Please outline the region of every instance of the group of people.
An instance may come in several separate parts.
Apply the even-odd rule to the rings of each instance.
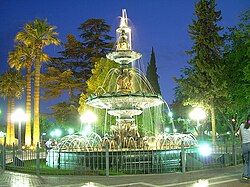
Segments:
[[[242,150],[244,162],[244,167],[243,176],[242,174],[243,179],[250,179],[250,114],[249,114],[246,121],[240,125],[240,136],[242,144]]]

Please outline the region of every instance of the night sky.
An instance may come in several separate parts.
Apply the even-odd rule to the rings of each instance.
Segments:
[[[80,24],[90,18],[103,18],[112,28],[110,35],[115,36],[115,30],[119,22],[119,17],[123,8],[127,9],[133,34],[133,49],[143,54],[143,56],[140,62],[144,72],[150,57],[151,48],[154,47],[156,58],[160,85],[163,96],[166,101],[170,104],[174,99],[174,90],[175,84],[172,77],[179,77],[181,68],[185,67],[189,58],[184,52],[190,49],[192,42],[188,35],[188,25],[192,23],[192,18],[194,18],[194,5],[196,1],[192,0],[104,0],[45,0],[41,1],[33,0],[17,1],[9,0],[2,0],[0,3],[0,73],[6,72],[7,64],[7,56],[9,51],[13,49],[14,43],[14,38],[17,32],[21,30],[25,23],[29,22],[36,18],[46,18],[50,24],[56,26],[61,41],[64,42],[67,34],[71,33],[75,35],[79,35],[78,28]],[[217,9],[221,10],[223,19],[219,24],[224,27],[232,26],[238,23],[240,14],[250,6],[250,0],[217,0]],[[57,51],[62,50],[62,47],[50,47],[45,50],[52,56],[57,55]],[[51,102],[47,102],[41,101],[41,111],[45,111]],[[0,108],[3,108],[5,101],[0,100]]]

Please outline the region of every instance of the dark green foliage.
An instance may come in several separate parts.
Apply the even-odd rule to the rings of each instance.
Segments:
[[[20,73],[20,72],[13,70],[15,69],[10,69],[10,70],[0,76],[0,97],[7,98],[16,98],[20,99],[22,96],[24,90],[25,84],[24,78],[23,77]]]
[[[150,83],[154,89],[154,90],[157,94],[161,94],[159,82],[158,81],[159,77],[157,73],[157,69],[155,55],[153,48],[152,49],[150,61],[147,68],[146,76]]]
[[[221,49],[223,42],[223,38],[219,34],[223,27],[218,26],[216,23],[222,19],[221,12],[215,10],[215,0],[200,0],[195,6],[195,13],[196,17],[193,22],[189,27],[189,32],[190,36],[193,41],[192,49],[187,53],[191,55],[191,59],[189,62],[190,67],[183,69],[183,74],[180,79],[176,80],[178,84],[178,94],[181,100],[184,104],[188,104],[194,106],[200,105],[208,109],[211,113],[211,118],[213,134],[213,137],[215,137],[215,110],[218,103],[227,95],[225,88],[226,84],[223,72],[224,70],[224,65],[222,60],[222,56]]]
[[[202,104],[208,108],[218,99],[219,99],[226,94],[222,91],[225,84],[222,79],[224,66],[221,61],[221,54],[220,50],[222,43],[222,37],[220,37],[218,33],[222,28],[216,24],[221,18],[219,11],[215,11],[215,4],[214,0],[209,1],[207,0],[201,0],[196,4],[195,11],[197,17],[189,27],[190,36],[194,43],[193,48],[188,52],[191,56],[193,58],[189,61],[190,67],[183,69],[183,74],[181,78],[177,80],[178,86],[178,91],[184,101],[189,104],[194,105]]]
[[[236,131],[238,127],[246,118],[246,117],[250,112],[250,105],[249,107],[250,99],[250,38],[250,24],[249,26],[250,11],[249,10],[244,13],[240,22],[238,25],[232,28],[229,28],[229,33],[226,34],[226,44],[224,54],[225,71],[224,72],[227,88],[228,95],[223,101],[222,105],[220,106],[221,114],[222,116],[223,114],[224,122],[230,126],[231,130],[235,131]],[[230,120],[234,118],[235,120],[235,124]],[[233,130],[234,125],[237,127]]]
[[[90,19],[80,25],[79,29],[81,33],[80,36],[83,40],[82,44],[85,50],[85,61],[91,62],[94,63],[97,58],[105,57],[106,54],[112,50],[113,44],[111,41],[112,37],[108,35],[108,31],[109,32],[111,28],[110,26],[106,24],[105,20],[101,19]]]
[[[58,53],[62,56],[57,58],[53,58],[47,65],[46,73],[43,77],[43,84],[45,92],[44,98],[50,99],[59,97],[67,92],[69,97],[68,101],[63,101],[51,107],[53,116],[59,121],[65,123],[69,120],[77,122],[76,120],[79,119],[79,115],[77,111],[79,98],[81,93],[86,93],[86,84],[87,80],[91,77],[92,73],[92,69],[96,61],[100,58],[105,56],[108,52],[110,52],[113,46],[113,42],[111,42],[112,37],[107,34],[110,30],[110,26],[106,24],[103,19],[89,19],[80,25],[79,29],[80,33],[80,40],[77,40],[75,36],[68,33],[66,42],[63,45],[64,50]]]

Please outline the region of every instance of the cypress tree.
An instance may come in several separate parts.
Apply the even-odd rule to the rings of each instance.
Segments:
[[[147,78],[150,83],[154,89],[154,90],[156,93],[161,95],[160,86],[158,81],[159,77],[157,73],[157,69],[155,55],[153,47],[152,48],[152,49],[150,61],[147,68],[146,75]]]
[[[189,61],[190,67],[184,69],[184,75],[179,79],[177,81],[182,98],[186,104],[193,105],[202,105],[211,113],[212,135],[213,141],[215,141],[216,133],[215,117],[215,113],[216,103],[220,101],[226,95],[225,90],[225,82],[223,76],[223,71],[224,67],[222,63],[221,53],[221,49],[223,42],[223,38],[219,34],[223,27],[218,26],[216,23],[222,19],[220,11],[216,11],[215,8],[216,7],[215,0],[200,0],[195,6],[195,13],[196,17],[193,22],[189,27],[189,32],[190,36],[194,43],[192,49],[187,53],[191,55],[191,60]]]

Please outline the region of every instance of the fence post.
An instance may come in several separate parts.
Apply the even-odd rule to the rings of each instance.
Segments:
[[[13,151],[12,153],[13,155],[13,166],[15,163],[15,155],[16,157],[15,152],[15,147],[14,142],[12,146],[14,147],[12,147]]]
[[[6,136],[4,136],[4,140],[2,148],[2,169],[5,170],[6,162],[6,153],[5,155],[6,151],[5,152],[6,144]]]
[[[233,161],[233,165],[237,165],[236,151],[235,146],[235,139],[233,139],[232,150]]]
[[[57,168],[60,169],[61,160],[60,150],[60,148],[58,152],[58,156],[57,165],[58,163]],[[53,157],[53,159],[54,159],[54,158]]]
[[[181,167],[183,173],[187,172],[186,171],[186,153],[184,145],[184,143],[182,140],[181,149],[181,165],[182,169]]]
[[[106,167],[105,171],[107,178],[109,175],[109,150],[108,143],[106,143],[105,146],[105,153]]]
[[[39,175],[40,173],[40,150],[39,143],[37,143],[36,150],[36,174]]]

